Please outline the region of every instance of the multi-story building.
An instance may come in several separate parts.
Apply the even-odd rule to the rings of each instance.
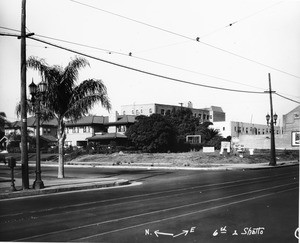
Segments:
[[[55,144],[57,140],[57,122],[54,118],[53,120],[45,121],[41,120],[40,123],[40,139],[41,147],[45,147],[49,145]],[[21,134],[21,122],[19,121],[14,121],[16,122],[7,123],[5,126],[5,133],[4,137],[0,140],[2,147],[6,148],[8,144],[13,142],[15,147],[19,147],[20,142],[21,142],[19,138],[19,140],[15,140],[15,136],[11,136],[12,134],[19,135]],[[29,136],[35,136],[36,134],[37,121],[35,117],[30,117],[28,118],[27,119],[27,124],[28,128]]]
[[[66,135],[65,146],[86,146],[87,144],[87,138],[92,137],[96,135],[101,135],[107,133],[108,116],[86,116],[74,122],[70,121],[66,123]]]
[[[290,133],[294,131],[299,131],[300,125],[300,105],[294,109],[287,113],[288,114],[283,115],[283,133]]]
[[[214,124],[210,127],[216,129],[217,129],[223,137],[229,137],[227,136],[235,137],[239,137],[242,135],[261,135],[270,134],[270,128],[268,125],[258,124],[249,123],[233,121],[226,121],[224,122],[214,122]],[[274,127],[275,134],[281,134],[281,129],[278,125]]]
[[[183,102],[180,106],[161,104],[154,103],[146,104],[139,104],[125,105],[121,106],[121,114],[126,115],[136,115],[134,116],[142,115],[149,116],[153,114],[157,114],[166,115],[170,113],[173,109],[177,110],[180,109],[187,108],[191,109],[192,112],[195,117],[199,117],[199,118],[201,122],[210,121],[214,122],[215,121],[225,121],[225,114],[222,109],[221,107],[211,106],[213,107],[200,109],[201,108],[193,108],[193,106],[191,102],[189,102],[187,106],[183,106]]]
[[[284,135],[288,138],[286,139],[291,141],[291,146],[294,148],[299,149],[300,141],[300,105],[294,109],[287,113],[288,114],[283,115],[283,129]]]

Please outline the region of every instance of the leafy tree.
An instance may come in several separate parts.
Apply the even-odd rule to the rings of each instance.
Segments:
[[[5,134],[5,125],[7,122],[6,118],[6,114],[4,112],[0,112],[0,140]]]
[[[49,66],[44,59],[40,59],[36,57],[30,57],[27,61],[27,67],[37,70],[48,85],[44,101],[41,108],[44,120],[56,118],[58,123],[58,131],[57,133],[58,137],[59,157],[58,178],[64,178],[64,144],[66,136],[65,125],[65,120],[72,120],[76,121],[89,112],[89,111],[96,103],[100,102],[102,106],[108,110],[110,110],[111,106],[108,96],[106,88],[102,81],[98,79],[90,79],[82,81],[80,84],[77,84],[79,72],[80,69],[90,65],[87,60],[81,57],[77,57],[71,60],[65,68],[57,65]]]
[[[149,152],[165,152],[172,151],[176,143],[176,132],[170,121],[163,116],[158,114],[153,114],[149,117],[141,116],[136,117],[137,122],[130,127],[126,132],[126,135],[128,138],[136,147],[138,149]]]
[[[183,137],[184,139],[186,135],[196,134],[195,133],[195,132],[199,126],[200,123],[199,118],[195,117],[192,112],[191,109],[187,108],[182,108],[180,109],[173,109],[169,117],[172,124],[176,127],[178,134],[179,137]]]

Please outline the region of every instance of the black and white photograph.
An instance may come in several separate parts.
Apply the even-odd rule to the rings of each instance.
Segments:
[[[0,0],[0,242],[62,242],[153,243],[199,242],[208,243],[299,242],[299,169],[300,95],[300,0],[109,0]]]

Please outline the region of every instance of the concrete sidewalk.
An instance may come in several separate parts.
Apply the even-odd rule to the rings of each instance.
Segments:
[[[131,181],[117,178],[90,178],[86,179],[78,178],[67,178],[61,179],[55,178],[43,177],[42,180],[46,188],[40,189],[33,189],[32,187],[34,180],[30,180],[30,189],[26,190],[22,190],[22,182],[20,178],[15,179],[15,185],[16,191],[12,191],[11,181],[7,179],[3,180],[0,179],[0,200],[5,199],[21,197],[34,196],[46,194],[63,192],[83,190],[99,188],[104,188],[118,186],[129,185]]]
[[[43,180],[45,187],[44,189],[34,189],[22,190],[22,182],[20,178],[15,178],[16,191],[11,191],[11,182],[8,177],[0,179],[0,200],[21,197],[34,196],[52,193],[64,192],[82,190],[128,185],[132,182],[128,180],[113,177],[107,178],[68,178],[60,179],[52,177],[43,176],[42,180]],[[267,163],[245,164],[220,164],[204,165],[200,167],[181,167],[159,166],[143,165],[145,166],[129,165],[117,165],[113,166],[101,165],[93,162],[75,163],[71,165],[66,164],[65,167],[91,167],[114,168],[142,169],[181,170],[249,170],[282,168],[282,167],[299,165],[299,161],[286,161],[284,162],[278,162],[276,166],[271,166]],[[46,163],[41,166],[57,166],[57,163]],[[30,187],[32,187],[33,181],[31,178],[30,183]],[[34,166],[32,163],[30,166]]]

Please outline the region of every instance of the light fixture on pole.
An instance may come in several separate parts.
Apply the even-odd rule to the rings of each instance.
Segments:
[[[42,99],[47,87],[47,85],[44,81],[40,82],[38,86],[32,81],[32,82],[29,86],[30,93],[32,97],[31,96],[31,101],[35,109],[36,119],[36,172],[35,170],[36,175],[35,182],[34,180],[33,187],[35,189],[40,189],[44,188],[44,184],[41,178],[41,174],[40,147],[40,102]]]

